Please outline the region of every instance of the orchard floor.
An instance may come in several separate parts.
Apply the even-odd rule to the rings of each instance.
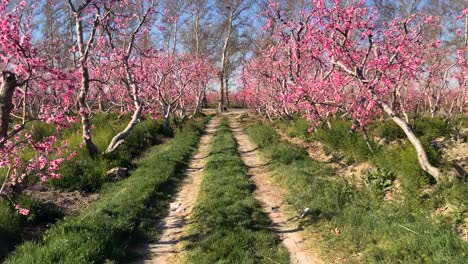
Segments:
[[[249,111],[241,109],[233,109],[228,112],[214,117],[207,125],[205,134],[201,139],[196,154],[189,163],[183,183],[171,202],[168,214],[158,223],[159,236],[156,241],[145,245],[135,250],[143,256],[133,263],[137,264],[154,263],[152,264],[181,263],[184,257],[184,237],[190,225],[191,212],[196,202],[203,174],[203,170],[209,151],[209,143],[214,135],[222,117],[227,116],[234,136],[237,142],[239,155],[248,169],[248,175],[252,180],[256,188],[254,196],[261,203],[263,211],[271,218],[271,225],[269,229],[278,234],[284,246],[289,252],[291,263],[308,264],[323,263],[316,253],[310,250],[311,241],[305,241],[301,236],[302,229],[290,214],[285,213],[284,202],[284,191],[270,179],[268,173],[264,167],[268,162],[260,154],[255,145],[243,131],[240,122],[240,117]]]
[[[332,248],[323,249],[323,240],[308,228],[301,225],[302,221],[297,217],[302,213],[291,209],[291,196],[285,188],[280,186],[268,164],[275,164],[252,140],[244,131],[244,120],[255,119],[255,114],[248,110],[242,109],[231,109],[226,113],[215,116],[208,124],[193,158],[189,161],[183,182],[173,197],[167,215],[153,226],[158,230],[158,237],[154,236],[155,241],[139,246],[136,251],[140,257],[133,263],[192,263],[187,258],[192,250],[187,241],[190,240],[190,232],[193,222],[192,210],[202,195],[199,195],[203,178],[203,170],[210,155],[210,144],[223,118],[228,118],[230,128],[237,144],[237,152],[246,168],[246,174],[255,186],[254,197],[261,205],[263,212],[270,218],[271,222],[267,229],[277,234],[284,247],[289,253],[290,263],[310,264],[319,263],[342,263],[347,262],[343,255],[335,255]],[[333,158],[332,154],[325,152],[320,142],[308,142],[295,138],[291,138],[277,128],[277,133],[286,141],[293,145],[305,147],[310,157],[330,167],[330,173],[334,175],[341,175],[347,180],[353,179],[352,183],[357,186],[361,186],[362,182],[346,176],[358,174],[371,165],[364,163],[365,169],[360,169],[362,164],[343,164]],[[216,109],[210,109],[204,113],[216,114]],[[338,235],[340,231],[335,228],[334,232]],[[270,263],[276,263],[272,258]],[[459,153],[453,156],[460,157]]]

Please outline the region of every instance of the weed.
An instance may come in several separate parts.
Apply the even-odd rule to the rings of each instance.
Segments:
[[[391,171],[386,170],[377,168],[372,171],[368,171],[364,172],[364,178],[365,182],[371,190],[375,191],[377,195],[377,196],[381,196],[385,194],[385,192],[392,190],[394,181],[396,178],[395,174]]]

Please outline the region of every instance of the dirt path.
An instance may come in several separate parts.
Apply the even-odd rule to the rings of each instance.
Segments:
[[[209,143],[220,122],[220,117],[216,115],[207,125],[205,134],[201,137],[196,155],[192,159],[189,164],[184,181],[181,186],[173,201],[171,202],[168,215],[159,222],[159,230],[162,230],[157,242],[148,245],[146,249],[145,259],[139,261],[134,263],[152,263],[156,264],[173,263],[177,263],[178,255],[182,250],[181,239],[187,222],[190,217],[191,212],[195,203],[202,177],[203,166],[205,166]]]
[[[240,125],[234,115],[229,115],[231,127],[235,138],[238,144],[238,150],[243,161],[249,169],[248,172],[256,186],[256,191],[254,192],[255,198],[261,202],[263,209],[269,216],[273,223],[272,228],[279,234],[283,244],[290,253],[291,263],[308,264],[322,263],[322,260],[304,247],[304,242],[299,233],[297,223],[289,221],[289,217],[281,210],[285,209],[281,205],[284,200],[284,195],[285,191],[271,181],[267,172],[264,167],[268,163],[265,159],[261,157],[256,145],[252,143],[248,136],[244,134]]]

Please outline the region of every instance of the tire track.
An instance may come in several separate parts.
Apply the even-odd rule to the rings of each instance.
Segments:
[[[201,137],[196,154],[191,160],[185,174],[184,180],[179,190],[170,205],[169,211],[168,215],[159,222],[158,226],[161,233],[157,242],[147,245],[145,257],[146,258],[134,263],[136,264],[153,264],[178,263],[178,258],[183,250],[182,241],[185,228],[196,200],[200,184],[202,180],[202,174],[208,154],[208,150],[209,144],[220,122],[220,116],[212,117],[206,128],[205,134]]]
[[[254,194],[256,199],[260,201],[264,210],[268,215],[272,222],[272,229],[279,234],[283,244],[286,247],[290,254],[291,263],[304,264],[314,264],[323,263],[319,257],[315,255],[306,248],[300,234],[300,230],[296,224],[290,221],[288,216],[282,210],[281,204],[283,203],[285,190],[270,181],[268,173],[264,167],[267,165],[267,161],[261,157],[257,147],[243,131],[239,123],[234,116],[229,115],[231,127],[235,138],[238,144],[238,148],[241,158],[248,168],[248,172],[256,186]]]

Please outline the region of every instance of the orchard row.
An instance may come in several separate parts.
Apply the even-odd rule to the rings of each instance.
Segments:
[[[302,10],[299,17],[286,17],[277,3],[270,2],[265,17],[267,21],[265,30],[271,33],[271,44],[257,51],[255,58],[248,62],[243,75],[244,91],[248,104],[260,114],[268,118],[291,118],[298,114],[310,119],[312,129],[329,123],[332,118],[338,115],[352,121],[351,131],[360,130],[366,135],[366,125],[375,120],[387,116],[401,128],[417,151],[419,163],[424,170],[438,180],[442,177],[440,170],[429,163],[423,145],[414,133],[411,124],[421,116],[443,116],[446,120],[456,115],[466,115],[468,98],[467,31],[464,42],[449,46],[438,37],[434,37],[434,32],[443,32],[439,17],[421,13],[416,13],[382,22],[380,10],[368,6],[362,1],[354,1],[346,6],[338,1],[327,1],[319,0],[310,8]],[[456,17],[451,17],[455,21],[468,21],[468,8]],[[460,29],[455,32],[459,39],[464,37]]]
[[[0,92],[0,169],[4,167],[6,175],[2,175],[1,195],[5,195],[10,186],[19,186],[27,175],[36,175],[43,181],[60,176],[57,171],[64,160],[73,158],[74,154],[62,144],[57,144],[57,135],[50,136],[44,140],[36,141],[31,139],[31,132],[25,129],[27,123],[37,119],[56,125],[58,133],[72,122],[81,120],[83,145],[91,156],[101,155],[93,141],[91,114],[96,110],[133,115],[128,124],[122,131],[117,131],[103,154],[108,154],[116,150],[124,141],[129,132],[137,125],[142,117],[163,118],[167,121],[179,111],[183,117],[196,115],[200,110],[209,82],[215,75],[215,67],[206,59],[196,54],[161,51],[145,43],[156,19],[155,1],[102,1],[86,0],[79,4],[74,1],[53,2],[53,6],[64,4],[69,12],[69,19],[73,26],[69,35],[53,41],[35,39],[33,23],[42,16],[33,12],[38,2],[27,4],[25,0],[18,3],[0,2],[0,67],[3,71]],[[68,50],[62,50],[58,53],[50,52],[50,45],[68,47],[63,43],[71,43]],[[21,153],[32,148],[36,154],[31,158],[25,159]]]

